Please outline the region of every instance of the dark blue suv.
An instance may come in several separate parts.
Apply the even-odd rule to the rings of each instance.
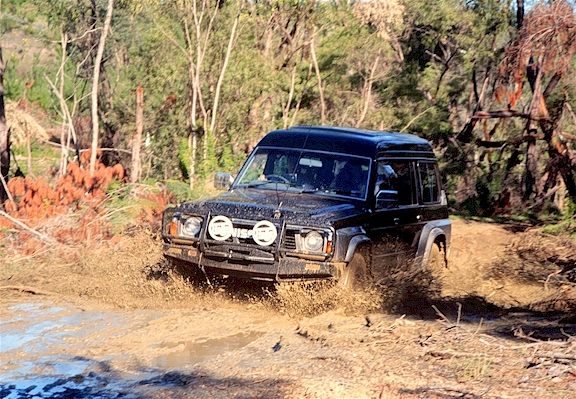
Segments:
[[[253,150],[235,179],[226,185],[229,190],[211,199],[183,203],[164,211],[162,232],[165,256],[183,262],[206,273],[276,281],[319,279],[335,279],[346,288],[362,285],[386,274],[390,268],[407,267],[444,267],[450,247],[451,225],[436,158],[429,143],[414,135],[380,131],[369,131],[349,128],[300,126],[268,133]]]

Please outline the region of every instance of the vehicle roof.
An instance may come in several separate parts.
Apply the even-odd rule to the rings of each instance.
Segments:
[[[349,154],[374,158],[387,157],[424,157],[429,158],[434,156],[431,146],[428,141],[415,135],[385,131],[373,131],[353,128],[325,126],[297,126],[287,129],[272,131],[262,138],[257,146],[296,148],[300,149],[324,151]]]

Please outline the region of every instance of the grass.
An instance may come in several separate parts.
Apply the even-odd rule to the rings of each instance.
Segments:
[[[482,379],[491,376],[492,372],[490,367],[492,362],[488,357],[482,355],[482,357],[466,359],[462,359],[454,358],[452,364],[455,377],[459,381],[473,381]]]
[[[542,232],[549,234],[556,235],[566,234],[570,236],[574,240],[576,241],[576,219],[572,218],[568,219],[557,222],[559,223],[548,224],[542,227]]]
[[[46,179],[51,179],[47,172],[48,171],[58,169],[60,160],[60,150],[52,147],[43,145],[33,142],[31,145],[31,152],[30,157],[32,161],[32,169],[28,170],[28,153],[25,146],[13,147],[15,158],[11,163],[11,168],[14,174],[18,166],[25,176],[30,175],[38,177],[43,177]]]

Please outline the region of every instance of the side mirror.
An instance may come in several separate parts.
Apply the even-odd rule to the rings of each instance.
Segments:
[[[214,183],[215,188],[224,190],[228,190],[232,184],[234,180],[233,176],[229,173],[220,172],[216,172],[215,176]]]
[[[380,190],[376,196],[376,209],[389,209],[398,207],[398,190]]]

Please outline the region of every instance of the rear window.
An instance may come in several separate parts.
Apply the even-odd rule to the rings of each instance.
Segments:
[[[440,183],[438,169],[436,163],[424,162],[419,162],[418,165],[423,203],[433,203],[440,202]]]

